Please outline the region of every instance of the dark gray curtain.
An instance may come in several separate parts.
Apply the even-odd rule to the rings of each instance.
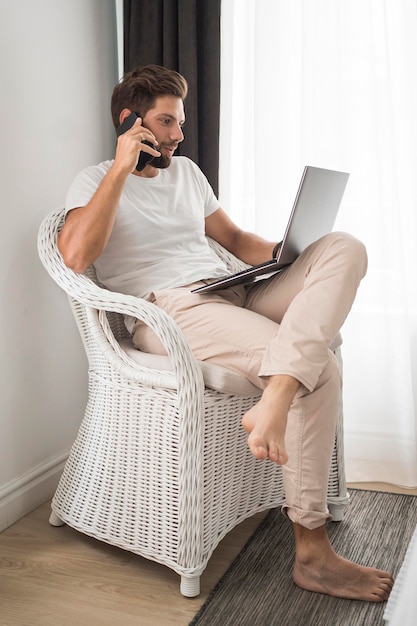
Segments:
[[[180,72],[188,80],[189,92],[185,105],[186,109],[186,124],[184,130],[185,137],[176,154],[186,155],[198,164],[207,177],[217,195],[218,192],[219,130],[220,82],[220,8],[221,0],[124,0],[124,70],[129,71],[140,65],[155,63]]]

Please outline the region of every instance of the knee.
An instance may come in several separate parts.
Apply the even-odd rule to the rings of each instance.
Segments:
[[[360,278],[364,277],[367,271],[368,261],[367,251],[365,245],[358,239],[349,233],[341,232],[333,232],[328,235],[328,238],[335,247],[338,256],[342,255],[344,257],[349,268],[358,272]]]

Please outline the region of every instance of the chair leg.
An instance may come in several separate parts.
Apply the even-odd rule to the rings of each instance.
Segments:
[[[194,597],[200,595],[200,576],[187,576],[183,575],[181,578],[180,590],[182,595],[186,597]]]
[[[338,502],[328,502],[329,513],[331,514],[334,522],[343,521],[344,517],[345,509],[349,502],[349,495],[347,495],[346,498],[342,499]]]
[[[65,524],[65,522],[60,519],[57,514],[53,511],[52,511],[50,516],[49,519],[49,523],[53,526],[57,527],[64,526]]]

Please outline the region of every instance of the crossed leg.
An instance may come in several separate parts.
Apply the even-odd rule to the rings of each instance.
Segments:
[[[293,580],[301,588],[341,598],[380,602],[387,599],[393,586],[393,578],[389,572],[356,564],[337,554],[332,547],[327,534],[325,518],[320,519],[320,511],[325,511],[328,472],[320,457],[330,459],[333,436],[331,426],[337,415],[339,388],[333,355],[329,354],[329,338],[338,331],[349,310],[365,266],[362,252],[354,241],[338,241],[336,236],[328,239],[330,247],[310,262],[300,259],[305,268],[304,274],[298,270],[298,284],[288,271],[287,300],[280,296],[280,285],[266,284],[253,288],[254,296],[248,303],[252,309],[280,323],[280,330],[271,343],[261,373],[270,377],[261,399],[241,420],[248,434],[248,446],[257,459],[267,459],[282,465],[288,503],[287,512],[292,522],[296,546]],[[341,245],[341,257],[330,249],[334,244]],[[272,375],[274,369],[296,375]],[[316,379],[316,373],[326,363]],[[310,270],[315,267],[315,276]],[[300,381],[307,387],[301,388]]]

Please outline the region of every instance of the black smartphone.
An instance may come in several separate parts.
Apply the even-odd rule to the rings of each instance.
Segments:
[[[138,115],[133,111],[122,123],[117,129],[117,137],[124,133],[132,127],[138,117]],[[138,162],[136,166],[136,171],[142,171],[146,165],[152,161],[155,157],[147,152],[141,151],[140,153]],[[150,142],[145,140],[146,141],[141,142],[153,148],[156,147]]]

